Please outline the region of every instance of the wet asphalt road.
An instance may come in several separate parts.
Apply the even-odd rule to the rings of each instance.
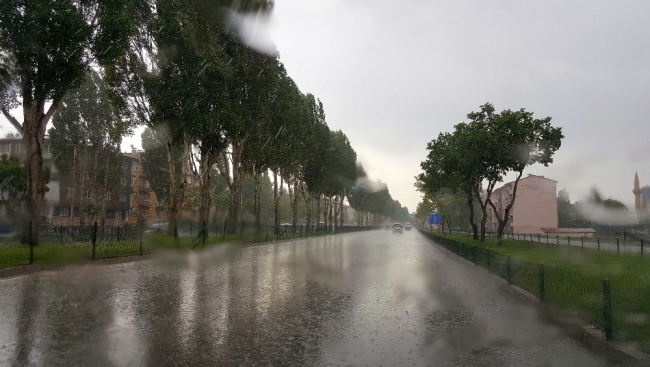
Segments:
[[[397,234],[379,230],[237,249],[223,246],[201,254],[166,255],[158,259],[114,265],[89,265],[60,272],[44,273],[0,280],[0,366],[326,366],[602,366],[606,362],[537,317],[535,310],[503,295],[491,275],[446,253],[415,231]]]

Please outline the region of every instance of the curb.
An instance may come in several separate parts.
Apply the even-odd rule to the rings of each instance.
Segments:
[[[120,257],[90,260],[65,264],[43,264],[23,265],[1,269],[0,270],[0,280],[43,272],[59,271],[67,268],[88,266],[89,265],[110,265],[149,260],[150,254],[145,255],[133,255]]]
[[[585,326],[583,322],[575,319],[569,319],[559,316],[558,308],[543,303],[533,294],[515,285],[510,284],[504,279],[445,248],[426,236],[423,236],[428,240],[450,255],[480,269],[493,276],[497,281],[501,283],[499,288],[504,293],[516,300],[537,308],[541,316],[544,320],[561,328],[566,334],[575,339],[589,349],[620,365],[650,366],[650,355],[636,349],[632,346],[628,346],[614,342],[609,342],[605,340],[604,332],[592,326]]]

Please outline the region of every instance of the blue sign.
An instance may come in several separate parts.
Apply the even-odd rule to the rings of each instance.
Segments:
[[[435,225],[440,225],[441,221],[440,215],[438,214],[430,214],[429,217],[429,223],[430,225],[437,224]]]

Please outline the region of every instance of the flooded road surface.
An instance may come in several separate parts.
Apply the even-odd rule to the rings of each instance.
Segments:
[[[538,318],[535,310],[503,295],[493,277],[482,270],[452,257],[415,231],[399,234],[378,230],[238,249],[221,246],[199,254],[167,255],[157,259],[116,265],[95,265],[0,280],[0,366],[348,366],[599,366],[607,363]]]

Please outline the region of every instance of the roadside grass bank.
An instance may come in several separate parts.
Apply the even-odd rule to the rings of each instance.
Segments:
[[[543,302],[558,306],[569,311],[588,325],[596,327],[605,332],[609,340],[634,344],[639,350],[650,354],[650,258],[631,254],[619,254],[586,248],[539,243],[520,240],[504,239],[502,245],[496,245],[496,238],[487,238],[485,243],[473,240],[470,236],[455,234],[442,236],[437,234],[421,231],[425,235],[451,251],[487,269],[514,284],[535,295]]]
[[[265,228],[260,231],[253,229],[245,229],[235,234],[223,234],[211,235],[204,238],[199,235],[180,236],[175,238],[163,233],[144,233],[117,240],[113,238],[95,238],[94,245],[92,238],[75,242],[45,241],[38,245],[33,247],[7,241],[0,242],[0,270],[12,267],[36,264],[61,265],[78,263],[83,261],[146,255],[161,251],[189,251],[196,250],[225,243],[238,243],[243,245],[312,237],[362,231],[377,228],[371,226],[365,227],[347,226],[335,231],[314,231],[283,229],[274,234],[272,229]]]

